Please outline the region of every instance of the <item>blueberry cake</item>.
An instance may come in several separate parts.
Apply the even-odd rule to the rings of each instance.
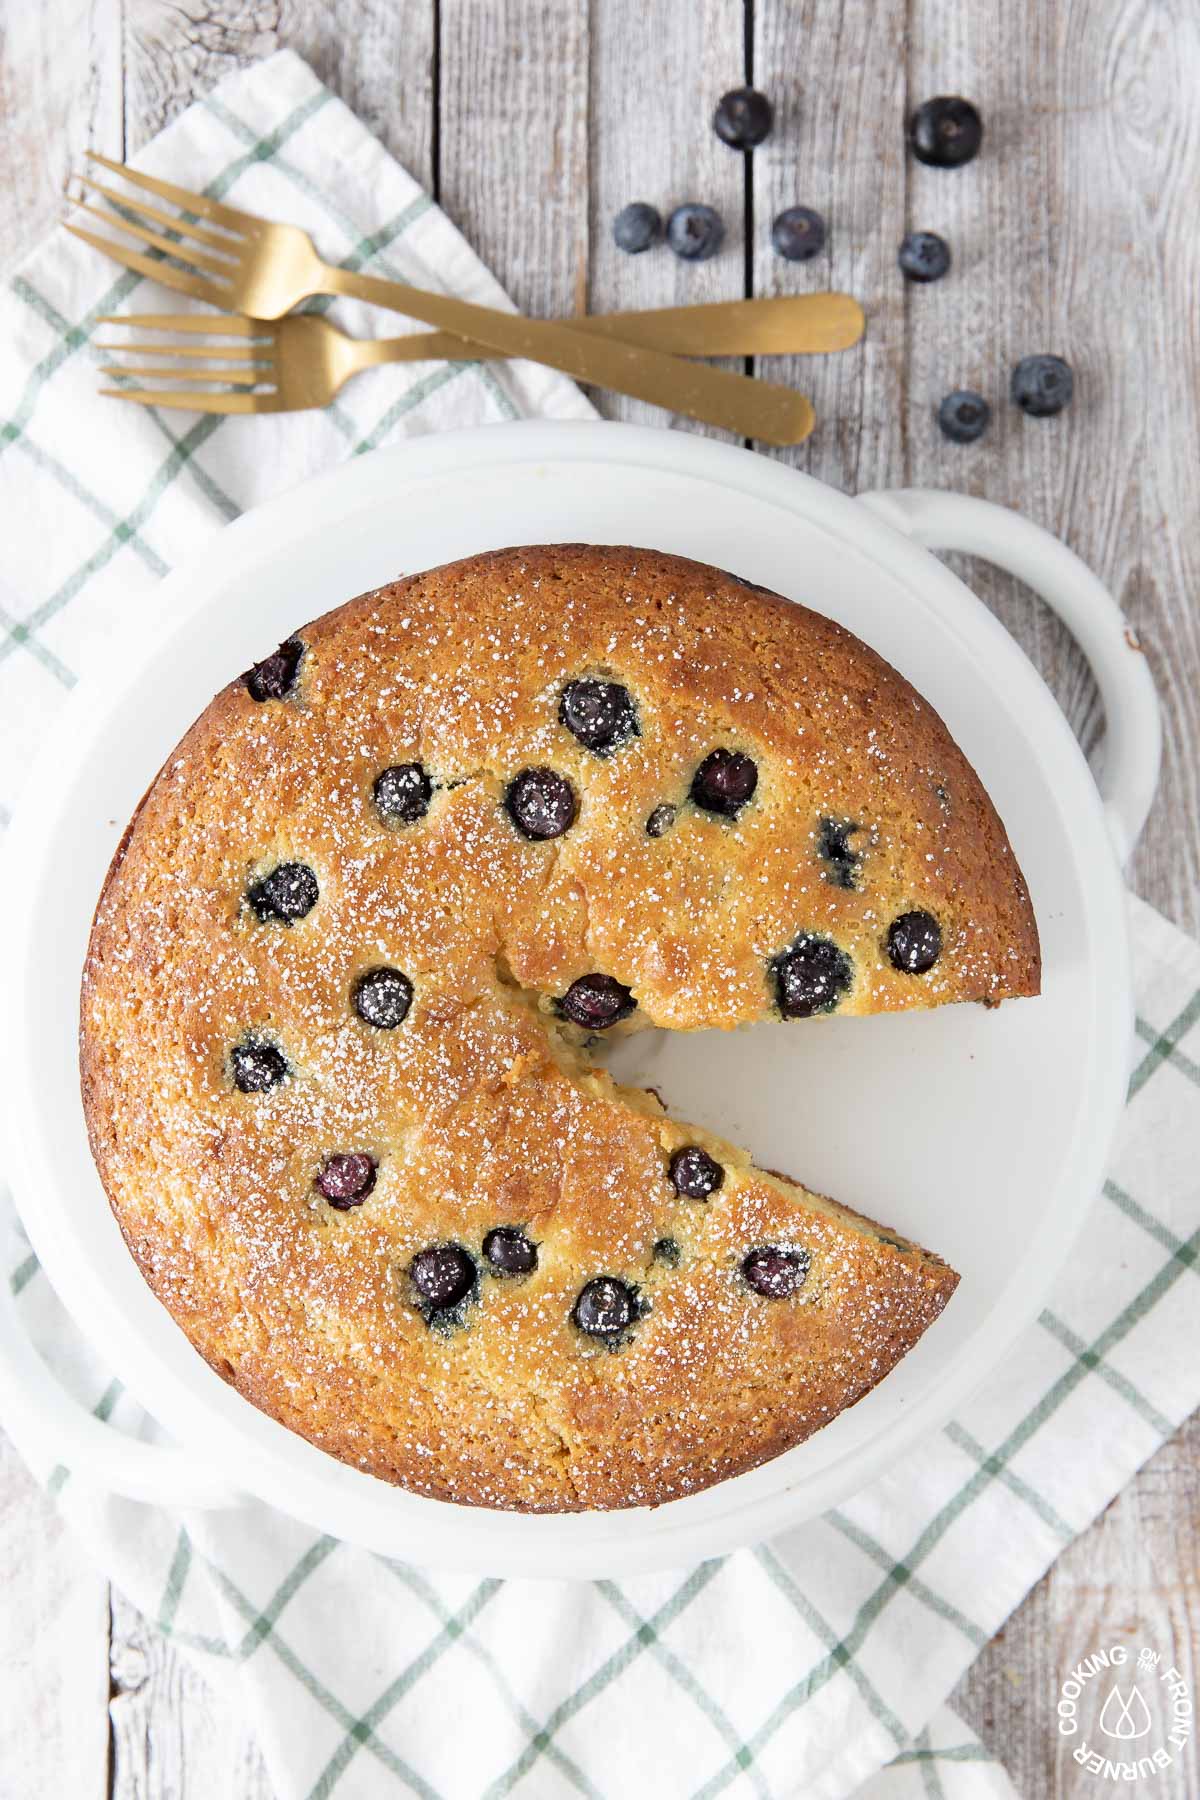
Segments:
[[[1026,887],[995,809],[936,714],[889,665],[828,619],[712,568],[654,552],[574,545],[503,550],[393,583],[307,625],[215,698],[158,775],[119,848],[97,910],[82,991],[81,1068],[91,1145],[117,1219],[146,1279],[201,1354],[250,1401],[336,1457],[423,1494],[490,1507],[553,1510],[659,1504],[746,1469],[801,1441],[874,1386],[937,1318],[958,1278],[938,1257],[792,1181],[608,1075],[593,1048],[638,1027],[820,1029],[790,1021],[1036,994],[1040,949]]]

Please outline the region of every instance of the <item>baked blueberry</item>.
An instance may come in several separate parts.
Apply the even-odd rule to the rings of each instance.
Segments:
[[[657,839],[665,835],[674,824],[677,816],[677,809],[668,802],[654,808],[647,820],[645,829],[648,835]]]
[[[942,947],[942,933],[937,919],[926,910],[913,910],[900,915],[889,926],[886,943],[889,958],[896,970],[911,974],[921,974],[928,971],[938,960]]]
[[[817,852],[826,863],[825,878],[834,885],[845,890],[855,890],[858,867],[862,859],[861,853],[853,849],[849,839],[863,828],[856,822],[823,817],[819,820],[817,834]]]
[[[939,96],[925,102],[914,111],[909,121],[908,135],[913,154],[924,164],[939,167],[955,167],[963,165],[975,157],[982,143],[983,127],[979,112],[970,101],[957,96]]]
[[[619,1333],[631,1324],[639,1314],[636,1291],[626,1283],[614,1277],[602,1276],[589,1281],[580,1292],[572,1312],[573,1321],[583,1331],[591,1336],[606,1337]]]
[[[353,1006],[361,1019],[379,1029],[392,1029],[401,1024],[407,1015],[413,998],[413,986],[408,977],[396,969],[384,966],[368,970],[356,982],[353,992]]]
[[[754,795],[758,780],[757,766],[751,758],[741,752],[718,748],[708,754],[696,770],[691,786],[691,796],[697,805],[722,817],[733,818]]]
[[[505,798],[505,805],[511,819],[524,836],[536,841],[553,839],[565,834],[577,816],[577,800],[571,784],[562,776],[544,765],[522,770],[509,784]]]
[[[561,693],[559,719],[583,746],[604,757],[638,732],[636,708],[628,689],[618,683],[595,678],[583,678],[568,683]]]
[[[581,977],[572,983],[557,1005],[561,1016],[590,1031],[604,1030],[630,1015],[637,1008],[631,990],[611,976],[601,973],[593,973]]]
[[[944,435],[953,442],[968,443],[976,441],[984,434],[990,421],[991,411],[988,401],[980,394],[969,390],[956,390],[945,396],[939,405],[937,417],[939,427]]]
[[[234,1083],[240,1091],[247,1094],[266,1092],[279,1084],[288,1072],[287,1060],[277,1046],[262,1039],[248,1038],[232,1048],[231,1063]]]
[[[423,1249],[413,1259],[408,1270],[412,1283],[425,1307],[433,1313],[454,1307],[469,1296],[477,1282],[476,1266],[470,1254],[458,1243],[446,1243]]]
[[[771,231],[771,241],[776,254],[787,261],[804,262],[817,256],[824,247],[827,239],[827,227],[823,216],[810,207],[797,205],[781,211],[774,220]]]
[[[333,1208],[344,1211],[362,1203],[375,1187],[377,1166],[373,1158],[366,1153],[337,1153],[329,1157],[315,1178],[314,1185]]]
[[[951,254],[948,244],[936,233],[916,230],[905,235],[899,247],[898,262],[901,271],[907,279],[919,283],[927,283],[940,279],[950,270]]]
[[[317,879],[312,869],[302,863],[288,862],[279,864],[265,877],[248,889],[247,898],[259,921],[275,920],[288,924],[306,916],[316,904],[319,896]]]
[[[721,140],[730,147],[741,150],[752,150],[769,135],[773,122],[773,108],[767,96],[758,90],[745,86],[725,93],[716,107],[713,118],[713,129]]]
[[[723,1185],[724,1171],[721,1165],[699,1146],[691,1145],[677,1150],[670,1159],[669,1178],[677,1194],[686,1198],[706,1200]]]
[[[494,1269],[504,1274],[515,1275],[529,1273],[537,1267],[538,1257],[537,1246],[520,1228],[513,1226],[501,1226],[493,1229],[484,1237],[482,1247],[484,1257]]]
[[[1026,356],[1015,365],[1011,380],[1011,398],[1028,416],[1041,417],[1053,416],[1065,408],[1072,400],[1074,381],[1072,370],[1063,358],[1050,354]]]
[[[662,219],[656,208],[646,202],[631,202],[619,211],[613,222],[613,239],[618,248],[629,254],[641,253],[657,242],[662,233]]]
[[[305,647],[298,639],[293,638],[285,641],[270,655],[254,665],[242,678],[253,699],[257,702],[286,697],[294,687]]]
[[[414,762],[386,767],[375,779],[372,790],[375,805],[381,817],[388,822],[414,823],[427,813],[434,786],[422,764]]]
[[[853,970],[849,957],[831,939],[804,932],[793,945],[774,958],[770,966],[775,980],[779,1011],[785,1019],[801,1018],[833,1011],[852,982]]]
[[[677,1241],[669,1236],[656,1241],[653,1246],[652,1254],[655,1261],[671,1268],[678,1267],[681,1260],[681,1250]]]
[[[715,255],[720,248],[724,235],[724,224],[719,214],[709,205],[698,203],[688,203],[678,207],[670,214],[667,224],[667,242],[674,253],[684,260],[706,260]]]
[[[772,1246],[761,1246],[749,1252],[742,1264],[742,1273],[747,1284],[757,1293],[769,1299],[789,1298],[804,1283],[812,1259],[806,1250],[787,1250]]]

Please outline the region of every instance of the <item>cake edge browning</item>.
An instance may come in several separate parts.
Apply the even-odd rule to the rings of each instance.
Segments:
[[[185,1326],[171,1289],[122,1212],[106,1172],[104,1074],[84,1015],[96,981],[94,952],[104,953],[104,914],[139,823],[163,773],[193,738],[203,734],[231,703],[241,685],[237,679],[222,690],[177,745],[139,803],[114,852],[96,908],[81,992],[80,1047],[81,1081],[90,1146],[121,1232],[145,1280],[207,1363],[249,1402],[322,1450],[411,1491],[467,1504],[495,1504],[440,1485],[415,1458],[380,1450],[365,1459],[362,1438],[334,1425],[320,1430],[290,1405],[279,1384],[246,1368],[233,1369],[215,1341],[207,1343],[196,1319]],[[896,1321],[884,1347],[876,1345],[869,1369],[848,1379],[838,1393],[822,1396],[778,1419],[772,1430],[749,1442],[730,1441],[723,1462],[683,1491],[691,1493],[759,1466],[803,1442],[838,1413],[857,1402],[894,1368],[938,1317],[958,1284],[959,1276],[938,1258],[912,1245],[895,1246],[902,1261],[919,1279],[903,1316]],[[1003,843],[1020,888],[1024,887],[1003,826],[985,791],[933,708],[881,657],[842,628],[794,602],[731,575],[730,586],[809,617],[871,661],[888,682],[920,703],[937,756],[946,757],[948,744],[959,761],[954,778],[979,811],[974,825],[983,836]],[[1027,895],[1014,911],[1019,945],[1000,997],[1038,993],[1040,984],[1040,951],[1036,925]],[[617,1481],[606,1494],[602,1486],[576,1509],[553,1502],[540,1506],[515,1499],[504,1502],[511,1510],[525,1512],[582,1510],[661,1504],[682,1496],[676,1486],[657,1492],[644,1475],[637,1499],[621,1495]],[[556,545],[493,551],[466,561],[498,567],[551,551],[559,557],[602,555],[608,546]],[[830,1201],[831,1212],[851,1231],[865,1239],[882,1235],[874,1222]],[[705,564],[638,550],[636,557],[711,575]],[[765,1180],[778,1180],[812,1199],[800,1183],[745,1165],[747,1172]],[[349,601],[322,618],[326,622],[378,597],[378,592]],[[452,563],[405,580],[429,580],[459,566]],[[995,899],[1011,907],[1011,895],[998,891]],[[696,1131],[695,1138],[722,1143]]]

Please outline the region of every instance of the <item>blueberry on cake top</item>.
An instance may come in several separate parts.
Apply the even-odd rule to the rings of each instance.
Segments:
[[[202,1355],[250,1401],[336,1457],[421,1493],[484,1506],[552,1510],[659,1504],[751,1467],[804,1439],[877,1383],[937,1317],[958,1279],[938,1257],[751,1161],[747,1152],[667,1113],[654,1094],[620,1087],[594,1059],[594,1047],[642,1026],[822,1031],[818,1019],[1037,993],[1039,944],[1027,893],[999,817],[939,718],[893,669],[828,619],[699,563],[635,549],[557,546],[499,551],[393,583],[306,625],[214,700],[156,778],[114,859],[96,915],[82,992],[81,1069],[92,1148],[117,1219],[146,1279]]]

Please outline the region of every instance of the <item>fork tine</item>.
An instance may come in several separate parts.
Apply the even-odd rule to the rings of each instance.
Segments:
[[[166,228],[225,252],[228,256],[235,257],[239,254],[239,246],[229,235],[216,232],[187,221],[177,214],[171,214],[153,206],[139,196],[130,196],[97,181],[85,173],[75,172],[71,178],[102,196],[117,207],[125,207],[153,220]]]
[[[92,150],[87,150],[88,158],[115,173],[134,185],[144,187],[161,198],[170,201],[184,209],[213,220],[239,235],[245,235],[247,230],[253,230],[260,222],[252,216],[217,202],[204,195],[182,188],[129,167]]]
[[[114,241],[100,236],[63,220],[63,228],[120,264],[152,280],[210,304],[222,306],[229,297],[215,283],[187,274],[165,262],[155,260]]]
[[[176,259],[215,275],[229,278],[237,268],[234,263],[222,260],[195,249],[189,244],[178,241],[149,230],[123,217],[91,205],[80,199],[73,202],[81,210],[99,219],[112,229],[125,232]]]
[[[170,379],[183,384],[221,384],[241,388],[254,388],[267,379],[264,374],[245,373],[230,369],[181,370],[171,367],[159,368],[116,365],[100,368],[100,374],[110,379],[137,378],[156,380]]]
[[[192,393],[175,391],[156,392],[143,390],[105,388],[98,391],[102,396],[112,397],[142,405],[170,409],[223,414],[242,414],[279,411],[283,409],[276,394],[253,394],[244,392],[225,394]]]
[[[122,343],[97,343],[92,347],[109,354],[123,354],[192,359],[222,362],[228,361],[269,369],[274,366],[274,360],[269,353],[263,353],[265,347],[252,344],[220,345],[157,344],[136,342]]]
[[[269,323],[254,320],[241,315],[220,314],[216,315],[189,314],[175,315],[153,313],[146,314],[100,315],[96,321],[173,332],[192,332],[207,335],[232,335],[251,338],[272,340],[274,327]]]

